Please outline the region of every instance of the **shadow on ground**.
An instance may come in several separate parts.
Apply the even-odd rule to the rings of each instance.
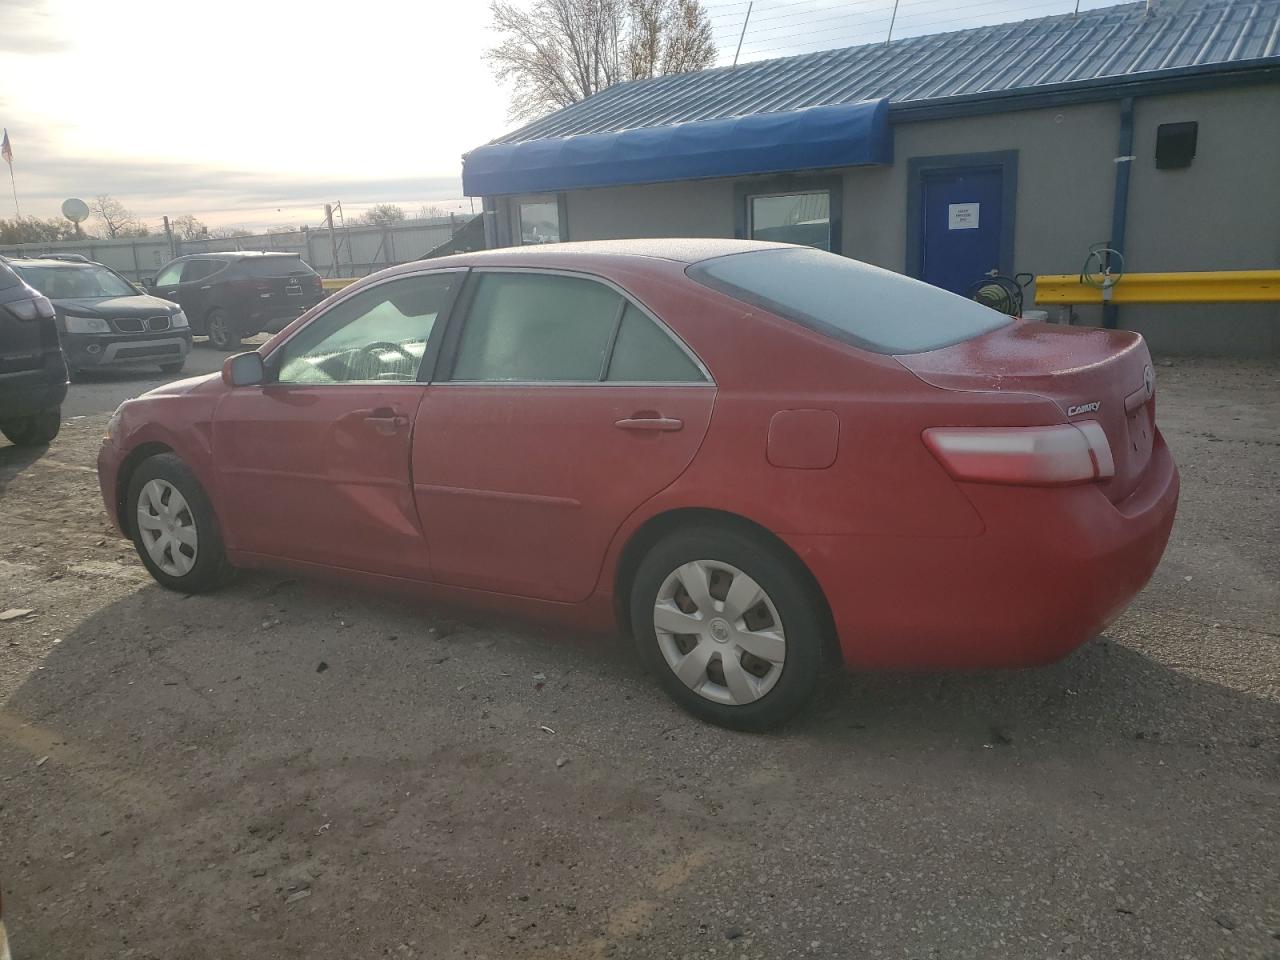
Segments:
[[[1280,924],[1265,878],[1275,876],[1274,806],[1280,788],[1280,705],[1181,674],[1105,637],[1051,668],[1013,673],[860,676],[835,684],[807,718],[770,737],[735,734],[694,722],[665,701],[620,642],[591,642],[544,631],[447,619],[409,603],[256,575],[215,596],[183,598],[147,585],[82,622],[4,706],[10,746],[0,750],[27,788],[8,808],[7,899],[29,955],[65,955],[73,944],[102,943],[98,956],[355,955],[611,956],[616,950],[685,956],[738,935],[762,957],[862,955],[891,942],[893,955],[914,956],[946,944],[948,956],[1034,955],[1062,942],[1097,956],[1214,956],[1227,936],[1246,956],[1263,956]]]

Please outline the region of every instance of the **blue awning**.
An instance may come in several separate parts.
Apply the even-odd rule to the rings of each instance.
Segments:
[[[551,192],[577,188],[666,182],[704,178],[750,175],[892,162],[892,138],[888,117],[888,100],[867,101],[606,133],[480,146],[464,157],[463,176],[464,195],[475,196]]]

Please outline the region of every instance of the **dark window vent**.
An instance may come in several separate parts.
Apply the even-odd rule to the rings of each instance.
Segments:
[[[1159,125],[1157,129],[1156,152],[1156,169],[1182,169],[1190,166],[1196,154],[1198,122],[1179,122]]]

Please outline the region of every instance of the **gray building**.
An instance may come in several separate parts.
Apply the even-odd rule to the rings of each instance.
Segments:
[[[986,273],[1077,274],[1093,243],[1121,250],[1128,273],[1280,268],[1280,0],[1194,0],[1167,4],[1156,1],[798,56],[617,85],[472,151],[464,159],[464,190],[483,198],[489,246],[626,237],[753,237],[813,244],[962,292]],[[1157,351],[1280,356],[1280,303],[1136,305],[1076,308],[1075,322],[1110,324],[1141,330]]]

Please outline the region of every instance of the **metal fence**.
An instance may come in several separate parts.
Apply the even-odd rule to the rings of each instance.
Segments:
[[[472,218],[463,216],[445,218],[417,219],[368,225],[339,226],[331,233],[327,228],[249,235],[224,239],[168,240],[164,236],[113,240],[61,241],[0,246],[0,255],[15,257],[55,253],[80,254],[108,266],[136,282],[153,276],[166,262],[178,255],[243,250],[263,250],[295,253],[324,277],[361,277],[384,267],[417,259],[450,240]]]

